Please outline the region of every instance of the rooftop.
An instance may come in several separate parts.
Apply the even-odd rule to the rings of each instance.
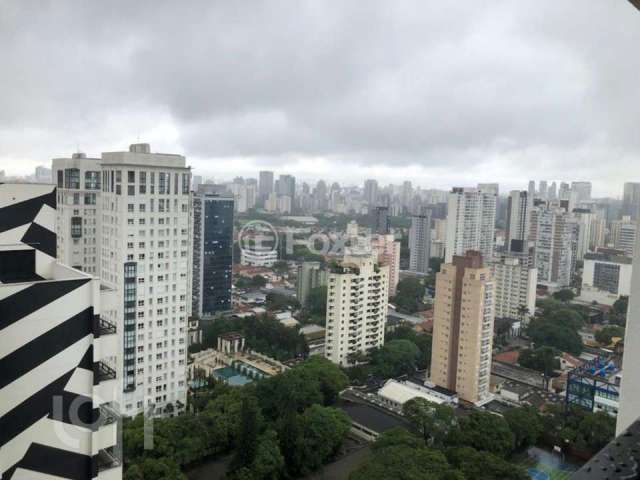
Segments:
[[[406,421],[399,416],[393,415],[375,407],[368,405],[346,401],[344,401],[339,406],[350,418],[354,422],[374,432],[381,433],[392,428],[400,426],[406,426]]]
[[[428,392],[428,389],[419,385],[408,383],[402,383],[392,379],[387,381],[383,387],[378,391],[378,395],[386,399],[396,403],[402,404],[414,398],[422,398],[434,403],[439,404],[445,403],[444,399]]]

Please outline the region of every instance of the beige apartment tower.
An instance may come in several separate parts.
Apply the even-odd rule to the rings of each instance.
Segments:
[[[489,267],[483,267],[482,255],[477,251],[467,251],[464,256],[454,256],[451,263],[444,264],[437,275],[434,311],[433,345],[431,367],[431,382],[438,386],[457,392],[460,399],[472,403],[482,402],[489,397],[489,388],[494,317],[494,285]]]

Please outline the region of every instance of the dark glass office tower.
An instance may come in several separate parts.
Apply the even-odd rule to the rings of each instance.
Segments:
[[[377,234],[385,235],[390,233],[390,229],[389,208],[386,206],[378,206],[371,210],[371,225],[372,233]]]
[[[217,313],[231,310],[232,267],[234,204],[233,197],[212,185],[201,185],[198,192],[194,193],[193,210],[194,239],[193,258],[193,282],[192,286],[193,302],[193,314],[202,317],[209,317]]]

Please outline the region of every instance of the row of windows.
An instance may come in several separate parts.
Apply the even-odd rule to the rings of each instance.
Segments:
[[[66,169],[57,171],[57,185],[60,188],[75,189],[81,189],[81,179],[80,170],[77,168],[68,168]],[[100,171],[85,171],[84,178],[84,189],[91,190],[100,190],[101,186],[100,177]]]
[[[158,194],[171,194],[172,192],[176,195],[180,193],[184,195],[189,194],[191,178],[189,173],[173,173],[173,190],[172,187],[172,174],[167,172],[157,172],[157,180],[158,178],[157,191]],[[126,170],[127,182],[126,189],[127,195],[132,196],[138,194],[156,194],[156,171],[138,171],[137,186],[136,190],[136,171]],[[122,195],[122,184],[123,170],[103,170],[102,175],[102,190],[106,192],[115,193],[118,195]]]

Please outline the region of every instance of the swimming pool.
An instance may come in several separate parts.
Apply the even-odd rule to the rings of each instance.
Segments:
[[[213,377],[226,383],[233,386],[240,386],[245,385],[251,382],[252,380],[237,370],[230,366],[226,366],[212,371],[212,375]]]

